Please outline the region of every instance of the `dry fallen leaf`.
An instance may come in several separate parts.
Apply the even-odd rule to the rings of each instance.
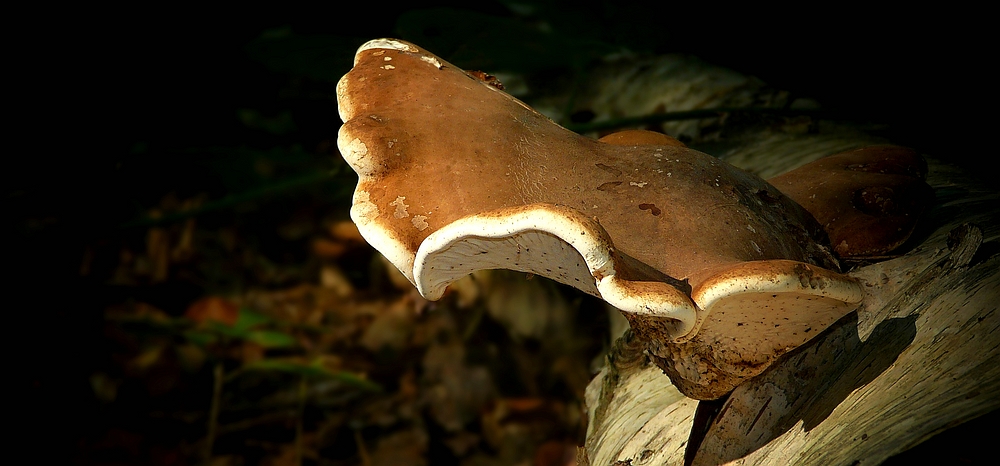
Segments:
[[[189,305],[184,316],[199,324],[204,322],[213,321],[225,324],[231,326],[235,324],[239,317],[239,307],[231,301],[217,296],[209,296],[200,299]]]
[[[465,347],[457,343],[432,345],[424,354],[423,363],[424,370],[422,399],[428,406],[431,415],[446,431],[457,432],[476,419],[481,411],[496,397],[496,389],[491,374],[484,367],[467,365],[465,361]]]
[[[491,317],[505,326],[514,338],[551,339],[566,332],[570,328],[574,313],[572,306],[558,290],[554,282],[547,280],[526,280],[523,273],[495,270],[475,274],[477,282],[481,283],[487,309]]]
[[[571,442],[563,441],[550,440],[539,446],[535,453],[533,461],[533,466],[573,466],[577,464],[576,459],[578,446]]]
[[[343,220],[333,223],[329,228],[329,234],[334,238],[343,241],[353,242],[359,244],[368,244],[361,235],[355,223],[349,220]]]
[[[332,264],[325,264],[320,270],[320,285],[325,288],[329,289],[338,296],[342,298],[347,297],[354,293],[354,287],[340,268]]]
[[[348,248],[344,243],[331,240],[326,238],[320,237],[313,240],[311,244],[311,250],[313,254],[321,258],[332,260],[337,259],[344,255]]]
[[[361,341],[362,346],[373,352],[387,350],[398,352],[404,348],[409,340],[414,328],[416,316],[411,300],[405,296],[394,301],[376,316],[362,336]]]
[[[370,458],[370,466],[390,466],[407,465],[418,466],[428,464],[426,456],[428,441],[427,433],[421,428],[412,428],[390,434],[379,439],[376,445],[372,450]]]

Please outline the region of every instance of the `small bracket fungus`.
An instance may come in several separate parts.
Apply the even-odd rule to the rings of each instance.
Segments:
[[[469,74],[412,44],[388,38],[365,43],[356,54],[354,68],[337,83],[339,111],[344,123],[338,136],[339,151],[359,176],[351,214],[363,235],[429,299],[439,299],[449,283],[476,270],[501,268],[529,272],[559,281],[601,298],[622,311],[655,361],[686,395],[704,399],[718,398],[857,307],[862,298],[861,286],[840,272],[823,228],[807,210],[767,182],[660,134],[633,132],[596,141],[568,131],[483,79]]]
[[[898,247],[910,236],[925,206],[933,195],[931,188],[923,181],[926,174],[926,162],[912,149],[889,145],[879,145],[866,147],[829,156],[769,180],[776,187],[808,210],[824,227],[837,254],[843,257],[860,257],[882,255]]]

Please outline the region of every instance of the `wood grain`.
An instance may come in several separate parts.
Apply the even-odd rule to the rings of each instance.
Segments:
[[[993,187],[983,186],[953,167],[929,157],[928,183],[935,189],[936,201],[904,249],[906,255],[854,269],[851,274],[865,284],[866,295],[862,307],[749,383],[737,387],[708,431],[694,464],[878,464],[948,428],[1000,408],[1000,246],[1000,220],[997,215],[1000,195]],[[681,464],[696,403],[679,395],[657,368],[633,354],[631,364],[610,364],[590,385],[588,403],[594,403],[591,427],[586,446],[590,464]],[[766,173],[776,166],[786,170],[817,158],[816,147],[830,147],[828,153],[841,150],[853,136],[846,132],[811,136],[761,138],[729,151],[729,159],[751,169],[758,162]],[[614,360],[627,353],[629,345],[617,345]],[[869,142],[865,136],[853,145]]]

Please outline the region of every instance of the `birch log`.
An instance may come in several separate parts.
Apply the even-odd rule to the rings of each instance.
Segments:
[[[1000,408],[1000,247],[1000,219],[997,215],[1000,192],[930,155],[928,181],[935,191],[935,202],[899,257],[856,267],[849,273],[864,284],[866,295],[861,307],[815,339],[790,354],[765,373],[736,389],[707,429],[694,464],[878,464],[948,428]],[[698,402],[681,395],[627,334],[615,344],[606,366],[588,387],[589,426],[584,455],[591,465],[641,465],[682,464]],[[845,126],[812,122],[807,130],[790,125],[765,127],[713,142],[714,154],[766,179],[828,154],[883,141]],[[691,102],[771,102],[783,103],[781,95],[748,78],[740,82],[736,74],[699,63],[703,76],[662,71],[655,80],[631,78],[645,87],[628,91],[619,80],[596,81],[590,93],[601,106],[597,119],[627,116],[628,111],[608,102],[604,88],[614,88],[628,102],[628,92],[644,92],[663,111],[693,109]],[[697,142],[714,123],[674,125]],[[684,95],[681,108],[674,107],[677,86],[706,97]],[[674,61],[683,57],[667,57],[669,68],[682,69]],[[647,74],[659,69],[646,63]],[[576,106],[586,108],[591,102],[581,101]],[[713,81],[712,72],[722,77]]]

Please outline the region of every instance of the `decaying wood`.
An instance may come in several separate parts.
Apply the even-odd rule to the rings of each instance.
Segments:
[[[863,283],[867,294],[861,308],[760,376],[736,389],[708,426],[694,464],[876,464],[947,429],[1000,407],[1000,255],[1000,219],[997,215],[1000,195],[996,189],[981,184],[930,154],[928,182],[935,190],[935,202],[899,257],[855,268],[850,274]],[[683,397],[627,337],[618,342],[605,368],[589,386],[590,425],[585,453],[590,465],[629,464],[633,465],[682,464],[698,402]],[[716,152],[726,160],[767,178],[826,155],[880,141],[863,133],[822,123],[805,132],[778,129],[745,136]],[[668,77],[659,85],[671,87]]]

